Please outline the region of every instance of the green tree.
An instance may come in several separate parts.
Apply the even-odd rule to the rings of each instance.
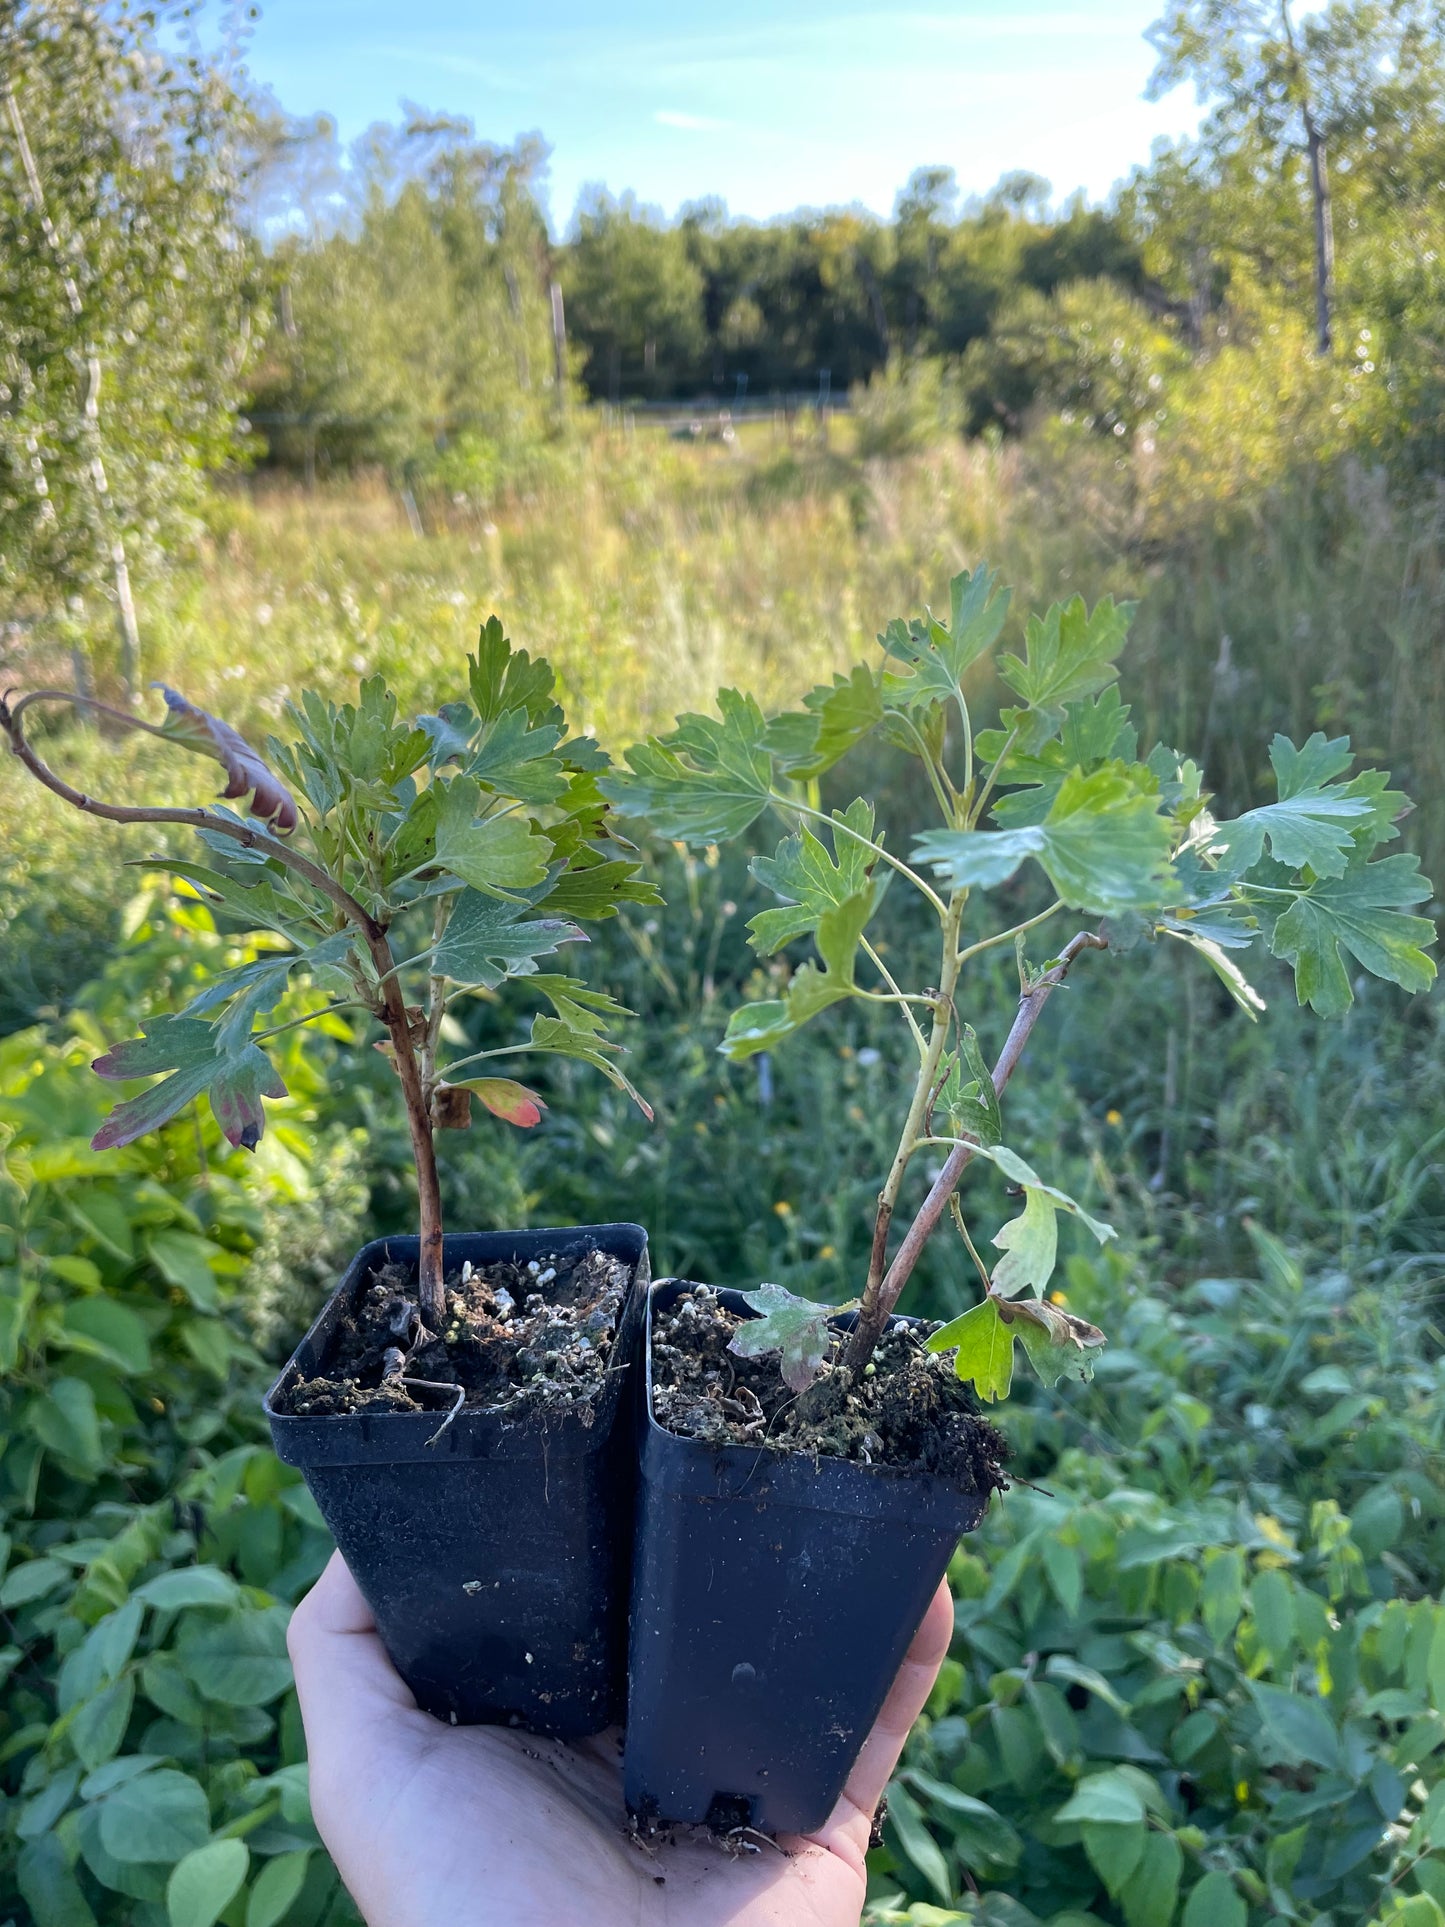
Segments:
[[[615,402],[620,398],[624,376],[656,391],[673,374],[696,366],[704,351],[703,282],[681,227],[668,227],[629,193],[616,200],[603,187],[585,190],[577,211],[563,279],[571,327],[587,352],[586,377],[593,394],[605,393]]]
[[[1144,307],[1107,278],[1069,283],[1047,296],[1025,286],[1001,307],[988,336],[970,347],[962,365],[977,420],[1000,414],[1014,426],[1029,408],[1039,402],[1075,417],[1097,433],[1126,439],[1160,410],[1166,386],[1186,361],[1176,341]]]
[[[251,299],[255,252],[236,224],[250,119],[227,56],[211,56],[190,35],[184,57],[167,58],[162,37],[181,30],[183,10],[63,5],[59,0],[25,0],[0,12],[0,581],[21,608],[45,617],[83,617],[88,599],[109,598],[119,623],[122,679],[133,690],[138,672],[139,633],[130,581],[131,564],[153,560],[183,532],[211,471],[236,454],[239,379],[256,331]]]
[[[1341,0],[1297,22],[1289,0],[1183,0],[1153,25],[1149,36],[1160,56],[1149,90],[1156,97],[1184,80],[1192,80],[1201,99],[1216,104],[1204,134],[1205,146],[1231,153],[1254,144],[1258,158],[1294,187],[1302,172],[1307,183],[1313,265],[1315,337],[1320,353],[1329,353],[1335,340],[1337,234],[1330,163],[1348,176],[1354,197],[1384,188],[1393,200],[1422,176],[1420,162],[1428,151],[1439,154],[1438,126],[1445,76],[1445,11],[1436,0]]]
[[[290,196],[272,193],[268,216],[301,230],[279,243],[273,270],[280,327],[255,389],[255,412],[277,458],[302,462],[310,475],[317,462],[380,462],[402,484],[460,450],[498,476],[555,429],[559,396],[549,294],[550,254],[535,191],[547,151],[534,137],[505,148],[477,140],[471,122],[417,111],[398,130],[379,125],[362,138],[349,173],[335,165],[332,131],[324,124],[285,160]],[[331,225],[348,208],[347,188],[356,207],[350,230]],[[320,187],[318,220],[301,190]]]

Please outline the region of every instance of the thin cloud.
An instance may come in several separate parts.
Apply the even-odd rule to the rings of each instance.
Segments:
[[[463,54],[423,46],[373,45],[362,49],[365,53],[390,61],[397,61],[424,66],[469,78],[479,79],[498,90],[510,93],[526,92],[526,84],[517,74]]]
[[[657,124],[670,128],[695,132],[723,131],[730,123],[722,119],[693,114],[677,110],[659,109],[654,112],[653,119]]]

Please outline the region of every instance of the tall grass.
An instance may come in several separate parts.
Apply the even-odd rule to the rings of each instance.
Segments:
[[[1198,754],[1228,808],[1261,796],[1271,731],[1346,730],[1422,801],[1406,832],[1437,876],[1445,872],[1445,496],[1399,500],[1380,475],[1353,464],[1305,472],[1238,507],[1184,503],[1171,521],[1146,457],[1055,427],[1013,444],[951,442],[907,457],[859,459],[847,421],[802,431],[750,424],[735,444],[676,445],[659,431],[595,430],[537,490],[489,516],[441,494],[421,503],[421,533],[400,498],[379,481],[304,488],[264,477],[216,496],[201,551],[145,586],[145,670],[263,738],[302,686],[340,695],[378,668],[419,708],[454,695],[478,621],[495,609],[515,640],[554,662],[570,714],[615,749],[734,682],[776,706],[866,651],[888,618],[944,599],[951,574],[986,558],[1015,583],[1014,636],[1026,609],[1073,592],[1139,597],[1141,606],[1122,684],[1147,738],[1174,739]],[[103,834],[75,824],[0,767],[0,1026],[21,1021],[93,970],[116,898],[115,864],[154,850],[156,838]],[[80,730],[60,753],[86,784],[121,795],[195,790],[197,771],[147,744],[104,744]],[[67,679],[69,661],[38,638],[7,670],[7,681]]]

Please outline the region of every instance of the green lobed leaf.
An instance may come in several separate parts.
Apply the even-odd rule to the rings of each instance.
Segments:
[[[533,728],[525,708],[507,711],[483,728],[475,749],[464,765],[464,772],[491,791],[537,807],[557,802],[568,786],[561,757],[555,753],[562,734],[560,724],[552,722]]]
[[[591,988],[582,980],[555,974],[539,974],[532,980],[531,987],[542,994],[552,1006],[558,1017],[572,1029],[601,1039],[609,1023],[632,1014],[626,1007],[605,992]]]
[[[975,573],[962,572],[950,582],[951,620],[947,628],[930,615],[908,623],[894,621],[879,639],[890,658],[904,667],[908,674],[887,676],[884,687],[889,703],[910,709],[945,702],[959,694],[965,670],[994,645],[1005,621],[1012,592],[999,589],[997,575],[982,565]]]
[[[513,650],[499,619],[493,614],[480,631],[477,655],[468,659],[470,691],[482,725],[490,723],[509,711],[522,709],[534,724],[560,721],[560,712],[552,698],[555,675],[544,659],[533,660],[526,650]]]
[[[1294,966],[1298,1001],[1326,1017],[1342,1014],[1355,999],[1342,952],[1349,954],[1365,971],[1414,993],[1428,989],[1436,977],[1436,965],[1424,952],[1435,942],[1435,927],[1429,919],[1403,913],[1407,906],[1425,901],[1432,894],[1429,882],[1419,874],[1418,859],[1412,855],[1396,855],[1369,862],[1357,858],[1344,875],[1315,882],[1299,895],[1275,924],[1269,938],[1270,950]]]
[[[877,885],[870,884],[870,872],[877,859],[859,838],[874,840],[874,812],[870,803],[858,798],[843,812],[834,812],[833,855],[807,825],[780,843],[773,858],[755,857],[749,866],[753,875],[791,907],[760,912],[749,921],[750,940],[760,955],[770,955],[795,938],[815,930],[821,917],[871,888],[874,906],[882,898],[887,872]]]
[[[955,1373],[962,1382],[972,1382],[979,1397],[987,1402],[1008,1397],[1013,1371],[1013,1332],[1001,1319],[996,1299],[989,1297],[945,1325],[927,1339],[927,1350],[939,1352],[955,1349]]]
[[[1010,829],[1044,821],[1066,776],[1074,769],[1088,774],[1106,762],[1134,763],[1139,732],[1128,722],[1130,712],[1115,687],[1108,687],[1096,698],[1066,705],[1058,739],[1044,741],[1032,753],[1014,747],[1000,773],[1003,782],[1029,784],[995,801],[992,812],[995,823]],[[984,731],[976,738],[976,747],[986,762],[985,746],[996,756],[1002,753],[1007,737],[1006,731]],[[1169,789],[1156,768],[1156,756],[1152,754],[1145,767],[1155,774],[1166,809],[1170,804]],[[1164,764],[1172,778],[1177,765]]]
[[[856,953],[861,936],[877,900],[871,887],[818,918],[814,939],[826,968],[820,969],[809,961],[793,974],[782,998],[745,1005],[732,1013],[719,1051],[732,1061],[742,1061],[757,1052],[773,1048],[825,1009],[853,994]]]
[[[534,832],[528,820],[515,814],[478,816],[484,805],[484,794],[474,779],[460,775],[442,784],[437,806],[435,851],[437,863],[474,889],[496,896],[531,888],[545,880],[550,846],[546,838]]]
[[[583,1061],[602,1072],[607,1079],[629,1096],[650,1122],[653,1117],[652,1109],[617,1065],[610,1053],[618,1052],[620,1047],[602,1042],[593,1026],[578,1027],[564,1017],[550,1017],[540,1014],[533,1018],[530,1035],[531,1049]]]
[[[1216,825],[1211,841],[1226,870],[1238,876],[1259,862],[1267,840],[1273,859],[1296,871],[1308,867],[1322,878],[1344,874],[1360,820],[1372,814],[1372,801],[1333,781],[1353,760],[1347,737],[1327,742],[1322,732],[1315,732],[1301,750],[1277,733],[1269,753],[1277,777],[1278,800]]]
[[[1171,891],[1168,860],[1173,833],[1168,819],[1159,813],[1157,792],[1139,786],[1122,767],[1111,766],[1086,775],[1076,771],[1065,777],[1043,822],[1022,827],[982,831],[938,830],[925,833],[914,845],[913,860],[927,864],[953,888],[995,888],[1008,880],[1026,859],[1037,859],[1065,904],[1100,914],[1162,905]]]
[[[1158,926],[1164,933],[1186,944],[1204,958],[1223,984],[1235,1003],[1252,1022],[1267,1008],[1264,1000],[1223,948],[1214,932],[1187,922],[1165,917]],[[1235,937],[1231,928],[1230,941],[1237,946],[1248,940]]]
[[[974,1029],[966,1024],[960,1026],[958,1050],[947,1059],[947,1071],[935,1104],[943,1112],[952,1135],[968,1136],[989,1147],[997,1145],[1003,1136],[1000,1103],[991,1073],[982,1055]]]
[[[472,741],[478,726],[478,720],[468,703],[453,701],[440,705],[437,714],[420,714],[415,721],[428,740],[427,762],[434,771],[449,762],[465,763],[470,753]]]
[[[237,846],[228,840],[224,849],[217,852],[217,863],[210,866],[167,857],[163,867],[192,886],[211,909],[224,912],[249,931],[269,929],[287,937],[300,951],[324,931],[318,914],[309,913],[305,904],[276,887],[284,874],[278,865],[258,866],[232,856]]]
[[[719,692],[720,720],[695,714],[682,715],[672,733],[627,750],[628,772],[615,771],[600,781],[598,786],[622,816],[645,816],[659,836],[700,845],[722,842],[745,831],[767,807],[771,795],[772,759],[764,743],[766,723],[753,698],[726,689]]]
[[[588,941],[583,932],[560,918],[529,917],[524,907],[469,888],[457,897],[442,937],[432,955],[432,970],[456,983],[496,988],[509,977],[529,976],[535,973],[535,959],[555,952],[564,943]]]
[[[804,697],[804,712],[790,712],[768,719],[763,744],[791,774],[805,780],[824,774],[884,719],[883,693],[877,675],[867,666],[859,663],[846,675],[835,675],[832,684],[815,688]]]
[[[1026,628],[1024,660],[1010,654],[999,661],[999,674],[1031,710],[1061,712],[1068,703],[1094,694],[1116,679],[1115,659],[1125,643],[1135,605],[1116,605],[1112,598],[1103,598],[1090,613],[1079,595],[1066,604],[1052,606],[1044,616],[1030,615]]]
[[[1005,1145],[989,1146],[980,1145],[977,1153],[995,1165],[1013,1184],[1043,1192],[1055,1207],[1079,1218],[1100,1243],[1107,1242],[1116,1235],[1112,1227],[1089,1214],[1068,1194],[1044,1183],[1032,1166]]]
[[[254,1020],[269,1011],[287,992],[292,971],[300,969],[326,980],[327,974],[343,963],[352,950],[353,940],[349,930],[334,934],[300,951],[262,957],[256,961],[219,974],[186,1007],[183,1016],[195,1017],[228,1003],[230,1007],[214,1032],[217,1050],[227,1051],[241,1048],[250,1037]]]
[[[543,897],[538,898],[536,908],[550,916],[578,918],[584,920],[604,920],[616,916],[622,904],[659,905],[664,899],[654,883],[640,874],[640,864],[633,859],[604,854],[601,845],[584,846],[569,857],[567,867]]]
[[[756,1290],[743,1293],[744,1301],[760,1315],[739,1325],[728,1348],[742,1358],[778,1354],[782,1378],[791,1391],[801,1394],[813,1382],[827,1356],[831,1340],[828,1321],[839,1309],[799,1298],[773,1283],[762,1283]]]
[[[1005,1255],[993,1268],[993,1287],[1003,1296],[1008,1297],[1029,1290],[1041,1295],[1053,1273],[1057,1257],[1057,1220],[1055,1203],[1041,1188],[1026,1187],[1024,1209],[1019,1217],[1005,1224],[994,1236],[993,1243]]]

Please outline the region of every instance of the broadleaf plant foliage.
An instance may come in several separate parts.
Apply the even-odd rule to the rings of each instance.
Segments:
[[[1269,751],[1278,800],[1229,820],[1214,815],[1198,766],[1163,744],[1144,757],[1116,680],[1133,610],[1106,598],[1090,610],[1079,596],[1024,620],[1021,650],[1000,655],[995,670],[1013,696],[993,726],[974,731],[967,681],[1005,635],[1010,595],[985,566],[953,579],[949,615],[891,621],[878,639],[881,655],[805,695],[800,709],[768,718],[748,695],[721,691],[718,718],[684,715],[671,733],[638,746],[599,786],[621,815],[645,817],[659,834],[702,847],[742,833],[770,809],[787,828],[774,856],[754,858],[751,872],[781,903],[752,917],[749,937],[761,957],[809,941],[779,996],[734,1010],[719,1048],[734,1061],[773,1048],[834,1004],[861,997],[895,1006],[917,1053],[917,1075],[879,1200],[870,1263],[844,1364],[864,1367],[927,1239],[949,1212],[984,1297],[932,1338],[985,1400],[1007,1395],[1017,1340],[1044,1383],[1088,1375],[1105,1335],[1050,1301],[1059,1213],[1077,1217],[1100,1242],[1114,1234],[1009,1148],[1001,1099],[1043,1005],[1082,954],[1168,938],[1196,949],[1251,1020],[1265,1007],[1235,955],[1259,946],[1292,966],[1299,1001],[1328,1016],[1349,1008],[1351,965],[1416,992],[1433,982],[1433,924],[1411,911],[1431,894],[1413,855],[1380,853],[1410,803],[1379,770],[1353,773],[1349,741],[1314,734],[1300,747],[1277,735]],[[938,814],[904,855],[888,846],[867,796],[826,811],[816,781],[874,736],[920,762]],[[805,1303],[770,1285],[749,1300],[757,1315],[738,1336],[736,1350],[779,1355],[790,1388],[801,1391],[823,1365],[826,1308]],[[1014,945],[1021,974],[1019,1012],[991,1072],[962,1002],[970,962],[999,945]],[[895,946],[872,939],[903,888],[922,898],[938,923],[938,973],[929,985],[899,985],[886,960]],[[991,1234],[997,1261],[986,1263],[956,1191],[968,1164],[989,1160],[1023,1196],[1019,1214]],[[896,1250],[890,1232],[911,1165],[924,1153],[943,1163]],[[1046,880],[1050,899],[1037,914],[1010,924],[991,894],[1033,874]],[[1070,911],[1084,920],[1067,943],[1037,966],[1026,955]]]
[[[31,773],[76,807],[118,821],[189,824],[203,840],[207,861],[170,866],[196,893],[250,930],[268,932],[278,948],[211,979],[184,1012],[154,1018],[141,1038],[113,1045],[94,1065],[102,1077],[128,1086],[158,1078],[121,1102],[93,1140],[96,1150],[120,1147],[165,1124],[204,1094],[230,1143],[254,1150],[265,1128],[264,1100],[287,1094],[266,1049],[269,1015],[300,981],[312,991],[306,1023],[341,1010],[360,1011],[382,1026],[406,1107],[420,1195],[422,1310],[434,1327],[442,1320],[441,1223],[433,1131],[467,1125],[474,1095],[490,1113],[522,1129],[538,1124],[546,1105],[533,1090],[494,1072],[497,1059],[560,1054],[593,1065],[648,1110],[618,1065],[620,1048],[609,1033],[624,1007],[573,976],[539,970],[539,961],[586,939],[581,923],[613,916],[623,903],[658,903],[631,844],[612,835],[609,805],[598,784],[608,759],[589,737],[569,738],[547,664],[513,648],[493,617],[469,663],[468,696],[412,722],[380,675],[362,681],[356,702],[337,705],[308,690],[289,711],[294,738],[268,741],[264,758],[231,727],[166,689],[167,720],[159,726],[113,711],[116,719],[223,762],[229,799],[247,795],[259,828],[226,808],[133,810],[98,802],[73,790],[35,754],[21,722],[29,703],[69,696],[45,690],[0,707],[0,724]],[[526,1041],[451,1058],[445,1039],[447,1012],[465,999],[528,980],[540,1003]]]

